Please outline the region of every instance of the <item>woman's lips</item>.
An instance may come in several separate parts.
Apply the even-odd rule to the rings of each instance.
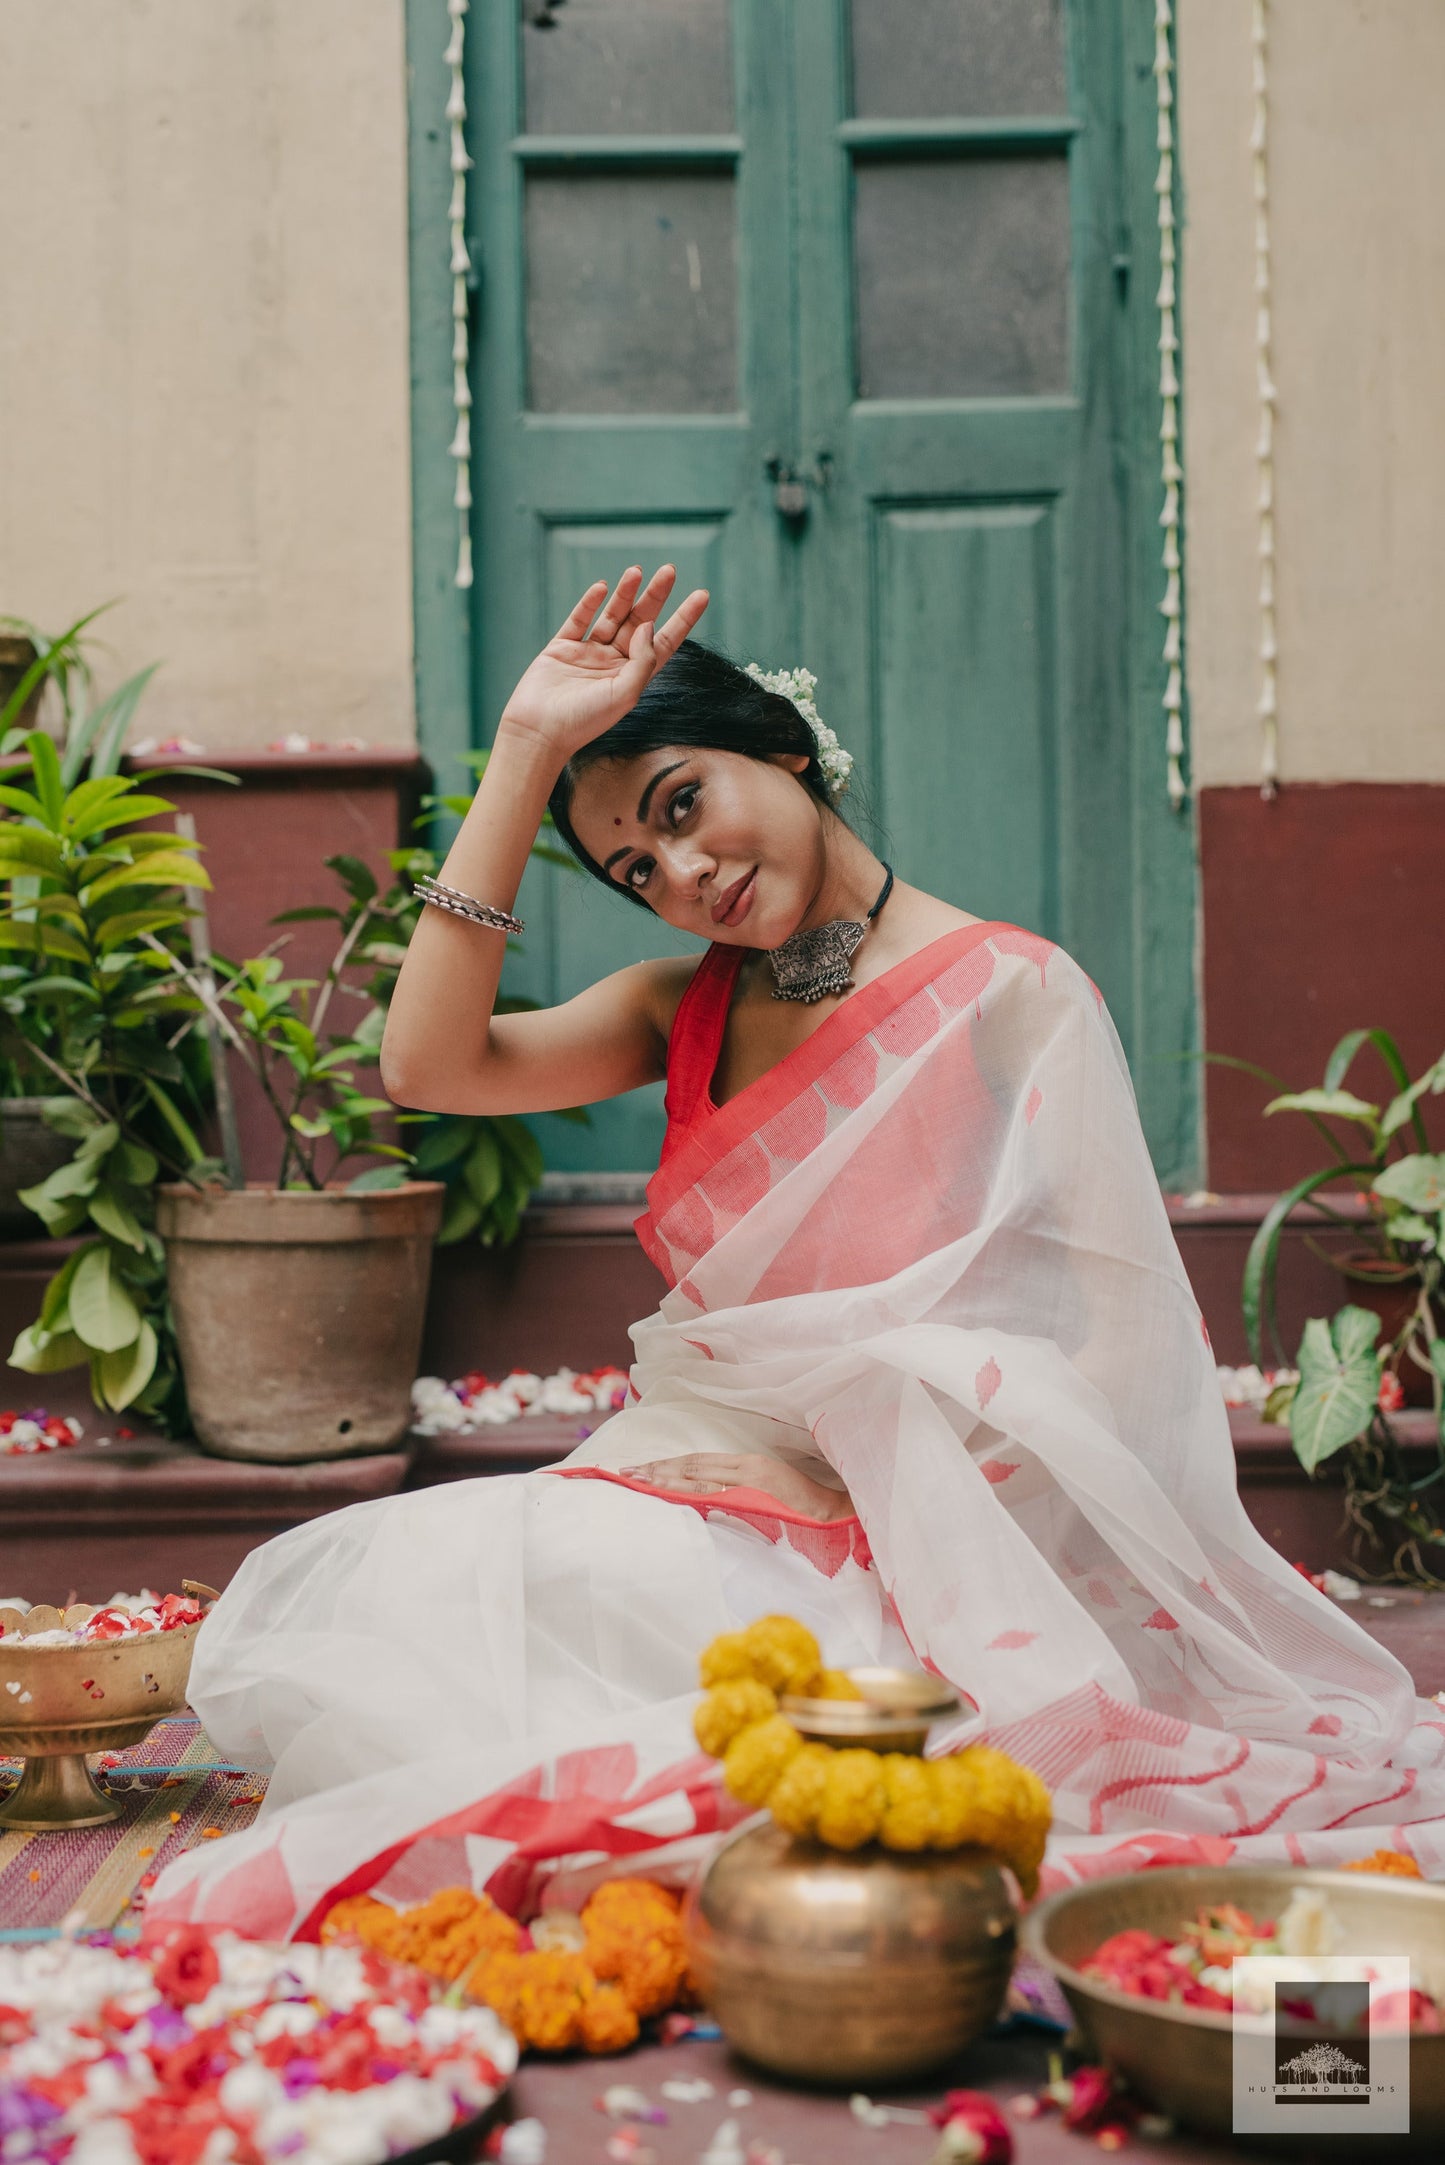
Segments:
[[[751,907],[756,885],[757,867],[754,867],[746,879],[729,890],[731,900],[723,910],[714,912],[714,922],[735,925],[743,921]]]

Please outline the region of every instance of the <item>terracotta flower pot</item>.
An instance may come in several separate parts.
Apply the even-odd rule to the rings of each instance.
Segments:
[[[1368,1251],[1357,1251],[1345,1256],[1339,1265],[1347,1281],[1346,1297],[1351,1304],[1363,1308],[1381,1320],[1380,1344],[1392,1340],[1404,1326],[1419,1297],[1420,1286],[1413,1277],[1402,1281],[1394,1274],[1395,1268]],[[1401,1355],[1397,1373],[1407,1407],[1428,1407],[1433,1403],[1431,1373],[1419,1364],[1406,1349]]]
[[[259,1186],[234,1191],[165,1185],[158,1194],[158,1228],[166,1245],[169,1288],[194,1431],[203,1448],[221,1456],[277,1463],[386,1451],[407,1431],[435,1238],[446,1193],[441,1183],[422,1181],[371,1193],[279,1191]]]

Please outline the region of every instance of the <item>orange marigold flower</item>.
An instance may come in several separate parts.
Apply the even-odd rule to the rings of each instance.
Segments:
[[[1357,1871],[1364,1871],[1419,1878],[1423,1877],[1419,1864],[1414,1858],[1402,1852],[1378,1848],[1371,1856],[1349,1861],[1342,1869]]]
[[[639,2030],[639,2019],[622,1987],[616,1983],[599,1982],[583,2004],[581,2018],[581,2041],[587,2052],[596,2054],[617,2052],[625,2049],[636,2040]]]

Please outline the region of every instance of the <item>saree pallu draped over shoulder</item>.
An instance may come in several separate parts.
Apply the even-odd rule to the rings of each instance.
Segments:
[[[657,1313],[634,1326],[630,1402],[555,1469],[360,1507],[275,1541],[249,1559],[197,1647],[198,1708],[221,1749],[278,1767],[255,1828],[170,1868],[152,1908],[308,1932],[337,1894],[364,1886],[398,1900],[460,1876],[518,1905],[554,1900],[617,1868],[686,1872],[717,1829],[741,1816],[691,1742],[696,1654],[714,1631],[772,1609],[803,1615],[831,1661],[914,1658],[959,1688],[970,1715],[929,1742],[934,1752],[979,1735],[1033,1767],[1052,1791],[1055,1819],[1042,1885],[1151,1862],[1259,1858],[1327,1864],[1388,1845],[1445,1875],[1445,1710],[1418,1698],[1403,1667],[1267,1545],[1244,1514],[1215,1366],[1147,1153],[1120,1044],[1096,990],[1065,953],[1019,928],[987,923],[948,934],[856,991],[777,1067],[718,1110],[705,1092],[721,1031],[715,949],[696,979],[711,1051],[680,1095],[638,1235],[671,1286]],[[848,1494],[852,1517],[804,1520],[757,1490],[671,1496],[628,1469],[707,1449],[772,1454]],[[408,1599],[430,1585],[435,1622],[366,1616],[385,1588]],[[452,1694],[450,1735],[437,1738],[439,1691]],[[369,1663],[367,1692],[343,1679]]]

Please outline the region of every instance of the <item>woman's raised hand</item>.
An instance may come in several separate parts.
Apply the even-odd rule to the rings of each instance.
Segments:
[[[647,683],[679,647],[703,614],[710,596],[703,588],[690,593],[663,626],[655,621],[675,582],[675,567],[664,564],[643,587],[641,567],[628,567],[609,596],[605,581],[594,582],[519,681],[505,707],[501,723],[544,741],[563,761],[611,727],[634,707]],[[590,621],[604,595],[606,599],[594,623]]]

